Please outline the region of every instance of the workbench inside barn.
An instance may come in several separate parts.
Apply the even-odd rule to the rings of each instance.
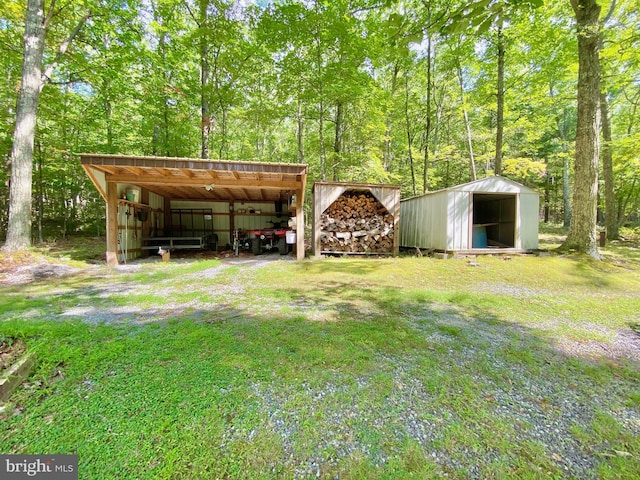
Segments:
[[[206,235],[196,236],[176,236],[154,237],[146,237],[142,238],[143,243],[142,250],[157,250],[161,248],[168,251],[182,249],[208,249],[215,241],[214,235],[210,234]]]

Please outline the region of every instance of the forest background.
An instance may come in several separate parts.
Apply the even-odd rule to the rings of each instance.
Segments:
[[[499,173],[540,191],[543,221],[569,224],[577,112],[578,44],[574,11],[568,0],[480,0],[475,2],[415,0],[247,1],[201,0],[77,0],[48,2],[43,67],[53,66],[43,85],[37,118],[33,158],[33,241],[60,238],[72,233],[104,233],[104,203],[80,166],[76,153],[89,152],[302,163],[309,164],[309,179],[399,184],[405,197]],[[600,27],[601,141],[599,220],[604,223],[606,179],[611,198],[606,230],[612,239],[623,222],[637,221],[640,208],[640,110],[640,0],[604,1]],[[0,240],[7,230],[12,140],[21,75],[26,1],[5,0],[0,8],[0,176]],[[75,37],[63,56],[57,53],[72,31]]]

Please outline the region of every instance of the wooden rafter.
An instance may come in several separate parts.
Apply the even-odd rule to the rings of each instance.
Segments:
[[[152,157],[138,157],[117,155],[81,154],[81,165],[109,206],[109,228],[107,257],[117,264],[117,219],[113,212],[118,200],[116,196],[119,190],[116,185],[136,186],[164,198],[165,211],[172,200],[231,202],[269,202],[286,200],[295,193],[297,205],[302,205],[306,182],[307,166],[302,164],[291,164],[192,159],[186,158]],[[296,241],[299,260],[304,257],[304,236],[301,229]],[[302,208],[296,208],[297,225],[304,225],[304,213]]]
[[[197,187],[202,188],[206,185],[211,183],[209,180],[198,177],[191,178],[172,176],[174,175],[163,177],[152,175],[139,176],[128,174],[111,174],[107,176],[107,182],[112,182],[125,184],[148,185],[185,186]],[[285,181],[241,179],[235,180],[223,179],[219,178],[214,183],[214,187],[248,188],[286,190],[287,189],[295,189],[299,187],[300,183],[294,180]]]

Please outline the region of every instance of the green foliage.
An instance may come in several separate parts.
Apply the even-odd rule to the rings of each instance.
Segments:
[[[100,232],[104,210],[94,188],[79,167],[74,153],[88,152],[199,157],[204,123],[211,128],[207,144],[211,158],[288,162],[304,161],[310,168],[310,184],[322,176],[338,180],[398,183],[404,195],[446,187],[470,180],[463,107],[468,111],[476,168],[481,176],[493,174],[496,122],[497,27],[501,28],[505,51],[504,174],[544,193],[553,219],[562,217],[564,160],[571,157],[575,135],[577,58],[570,3],[520,0],[376,2],[372,0],[241,2],[204,0],[86,1],[55,11],[47,37],[46,64],[81,15],[91,8],[92,16],[42,92],[34,157],[34,219],[42,219],[42,235],[58,237],[77,231]],[[638,18],[633,0],[619,1],[603,29],[602,78],[611,103],[616,194],[621,220],[636,217],[640,206],[640,184],[637,148],[640,109],[638,105]],[[20,74],[24,5],[12,0],[0,6],[0,156],[0,204],[7,204],[11,139]],[[6,207],[0,210],[0,237],[6,226]],[[462,74],[464,105],[456,76]],[[207,117],[203,119],[202,102],[208,103]],[[209,75],[201,77],[205,65]]]

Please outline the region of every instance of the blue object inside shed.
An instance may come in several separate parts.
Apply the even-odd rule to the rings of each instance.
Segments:
[[[487,234],[485,226],[473,226],[472,241],[472,248],[484,248],[488,247]]]

